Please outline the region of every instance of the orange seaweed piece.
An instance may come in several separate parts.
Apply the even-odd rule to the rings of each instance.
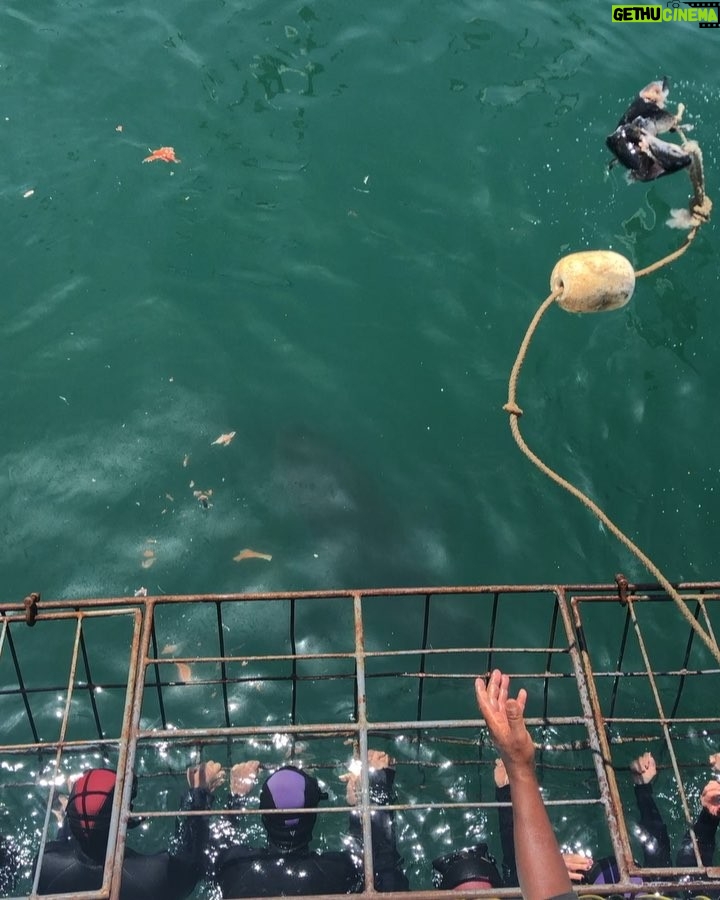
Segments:
[[[161,147],[155,150],[150,150],[150,155],[143,159],[143,163],[161,160],[170,163],[181,163],[180,159],[176,158],[174,148],[172,147]]]
[[[176,665],[178,672],[179,680],[187,683],[193,681],[192,671],[190,667],[187,663],[178,662],[174,665]]]
[[[211,443],[211,445],[217,445],[226,446],[230,444],[237,432],[233,431],[231,432],[222,434]]]
[[[272,555],[260,552],[247,548],[245,548],[232,558],[235,561],[241,561],[245,559],[256,558],[268,561],[272,561]]]

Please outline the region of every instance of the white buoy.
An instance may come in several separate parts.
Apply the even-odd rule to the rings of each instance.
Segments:
[[[560,306],[568,312],[596,312],[620,308],[626,304],[633,294],[635,283],[635,273],[632,265],[625,257],[615,252],[602,250],[579,252],[563,257],[553,269],[550,280],[551,289],[563,291],[556,299]]]

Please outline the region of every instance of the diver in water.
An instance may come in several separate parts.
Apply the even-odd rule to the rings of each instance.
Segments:
[[[666,77],[661,81],[654,81],[643,88],[624,113],[613,133],[606,138],[606,144],[618,162],[628,169],[632,180],[649,181],[675,172],[690,166],[692,158],[683,147],[658,138],[659,134],[676,130],[682,114],[682,106],[678,108],[678,113],[673,115],[665,107],[669,89]]]
[[[116,773],[110,769],[94,768],[86,771],[74,784],[65,811],[65,818],[57,839],[44,846],[37,894],[76,893],[99,890],[102,886],[116,784]],[[170,851],[144,855],[126,847],[122,861],[120,900],[181,900],[191,893],[205,870],[205,850],[208,840],[209,825],[206,817],[179,817],[176,828],[176,839]],[[222,780],[223,770],[219,763],[209,761],[187,769],[188,789],[181,801],[181,810],[205,810],[211,807],[213,792]],[[128,826],[140,824],[140,820],[133,820]]]
[[[310,849],[319,803],[328,796],[321,789],[317,779],[295,766],[284,765],[265,779],[260,792],[260,810],[306,809],[310,811],[287,815],[265,814],[261,816],[267,839],[266,846],[257,847],[247,844],[242,829],[232,825],[218,843],[215,876],[224,898],[321,894],[344,894],[363,890],[362,825],[358,814],[350,813],[349,838],[343,851],[314,851]],[[395,771],[388,755],[384,752],[370,749],[368,753],[370,801],[378,806],[371,814],[371,826],[375,892],[407,891],[409,886],[396,845],[394,811],[381,809],[392,801]],[[247,795],[255,784],[260,762],[253,760],[235,764],[231,771],[231,788],[230,809],[244,809]],[[356,806],[360,791],[359,771],[346,776],[348,805]]]

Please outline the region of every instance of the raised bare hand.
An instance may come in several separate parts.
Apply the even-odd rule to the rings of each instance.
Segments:
[[[248,794],[256,782],[260,763],[257,759],[234,764],[231,769],[230,778],[230,785],[231,793],[236,796],[244,796]]]
[[[340,776],[340,780],[346,782],[346,798],[348,805],[354,806],[357,804],[360,787],[361,765],[359,760],[353,760],[347,773]],[[368,749],[368,763],[370,771],[393,767],[394,762],[387,753],[378,750]]]
[[[655,761],[650,752],[646,752],[631,762],[629,767],[632,774],[634,784],[648,784],[657,776],[657,769]]]
[[[211,760],[206,762],[201,763],[197,766],[192,766],[187,769],[187,780],[190,787],[206,789],[212,793],[225,780],[225,772],[220,763]]]
[[[720,785],[716,780],[711,780],[703,788],[700,799],[704,809],[712,815],[716,817],[720,816]]]
[[[525,689],[520,690],[516,698],[508,697],[509,677],[496,669],[491,673],[486,686],[482,677],[475,680],[476,697],[479,709],[486,723],[494,744],[501,756],[511,781],[515,772],[534,768],[535,751],[532,739],[525,725],[523,716],[527,697]]]

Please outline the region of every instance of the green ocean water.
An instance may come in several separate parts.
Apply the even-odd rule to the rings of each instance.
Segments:
[[[1,274],[0,343],[0,566],[6,603],[35,590],[54,598],[158,594],[487,583],[609,582],[619,570],[632,580],[647,581],[646,572],[581,506],[535,471],[514,446],[503,409],[510,369],[528,322],[548,292],[549,272],[564,253],[591,248],[616,248],[640,268],[678,246],[681,236],[663,225],[670,209],[688,201],[685,175],[630,186],[618,168],[608,174],[604,140],[639,87],[666,74],[704,151],[709,195],[717,194],[720,32],[689,23],[613,24],[609,4],[582,2],[289,3],[242,0],[134,4],[17,0],[0,9]],[[573,316],[551,309],[535,337],[520,383],[523,434],[537,454],[591,496],[675,580],[717,580],[719,384],[717,224],[710,221],[681,261],[641,281],[629,307],[605,316]],[[338,635],[320,614],[306,625],[317,650],[331,650]],[[141,163],[150,149],[172,145],[181,163]],[[273,557],[233,561],[244,547]],[[522,611],[522,629],[533,630],[534,611]],[[235,431],[229,446],[211,444],[219,435]],[[383,622],[369,638],[383,644]]]

